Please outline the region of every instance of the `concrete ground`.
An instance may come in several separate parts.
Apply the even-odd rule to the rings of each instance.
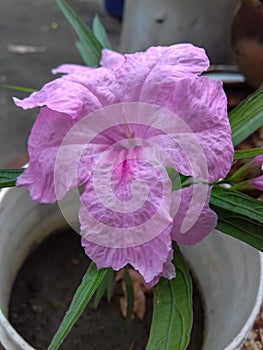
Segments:
[[[0,0],[0,84],[14,85],[38,89],[46,82],[54,78],[50,72],[52,68],[64,63],[82,63],[81,59],[75,47],[74,43],[76,36],[73,30],[53,0]],[[15,106],[12,100],[12,96],[25,97],[27,93],[0,88],[0,168],[7,167],[20,166],[26,159],[27,139],[32,125],[37,114],[37,109],[24,111]],[[117,49],[119,45],[120,22],[105,13],[102,0],[69,0],[68,2],[89,26],[95,14],[98,13],[109,34],[113,47]],[[20,46],[34,46],[39,51],[35,53],[23,52],[24,48]]]

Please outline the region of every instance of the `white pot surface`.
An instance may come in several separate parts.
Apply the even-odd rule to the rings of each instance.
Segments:
[[[229,64],[233,62],[233,57],[230,40],[231,23],[235,6],[238,2],[234,0],[161,0],[125,0],[124,20],[122,26],[121,51],[126,53],[130,52],[143,51],[150,46],[163,45],[171,45],[177,43],[187,42],[205,48],[210,59],[213,64]]]
[[[252,326],[261,305],[263,290],[262,270],[263,270],[262,256],[258,251],[239,241],[218,232],[213,232],[202,242],[194,246],[181,248],[199,281],[204,298],[206,318],[206,323],[203,350],[236,350],[240,349]],[[68,226],[57,205],[43,205],[33,202],[25,189],[16,188],[8,190],[1,190],[0,195],[0,264],[1,268],[0,275],[0,341],[7,350],[34,350],[15,330],[8,321],[7,316],[11,290],[17,271],[31,250],[48,235],[52,232]],[[71,218],[74,223],[76,219],[77,205],[71,205],[67,206],[68,213],[67,218]]]

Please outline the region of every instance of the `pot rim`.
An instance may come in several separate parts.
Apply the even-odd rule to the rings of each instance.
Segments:
[[[247,338],[256,318],[261,306],[263,298],[263,253],[255,249],[255,251],[258,255],[259,259],[259,264],[260,276],[259,280],[257,297],[253,307],[247,320],[237,335],[223,350],[235,350],[240,349],[243,344],[245,339]],[[24,350],[37,350],[24,340],[24,339],[15,329],[8,320],[0,307],[0,338],[7,340],[7,343],[3,343],[3,346],[8,346],[8,338],[14,342],[14,340],[19,349]],[[9,188],[0,189],[0,204],[5,196],[6,196],[11,189]]]
[[[258,291],[255,303],[251,312],[246,322],[238,334],[223,350],[234,350],[241,349],[241,346],[245,343],[244,338],[245,340],[247,339],[255,321],[263,301],[263,253],[255,249],[258,253],[260,262],[260,278],[258,287]]]

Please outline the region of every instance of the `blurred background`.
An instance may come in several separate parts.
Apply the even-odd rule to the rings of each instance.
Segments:
[[[76,35],[53,0],[0,0],[0,84],[14,85],[36,89],[40,89],[43,84],[55,78],[51,73],[51,69],[63,63],[74,63],[81,64],[82,62],[74,43]],[[28,93],[0,88],[0,167],[18,167],[25,163],[27,159],[26,152],[28,135],[37,114],[37,109],[24,111],[13,104],[12,95],[23,99]],[[119,20],[106,13],[103,1],[97,0],[72,0],[68,2],[87,24],[91,25],[93,17],[97,13],[105,26],[114,48],[118,49],[119,45],[121,24]]]
[[[233,65],[236,61],[252,89],[257,89],[263,79],[263,6],[261,0],[180,0],[68,0],[68,2],[87,25],[91,25],[94,15],[98,14],[108,33],[113,49],[123,52],[132,52],[145,49],[152,45],[168,45],[181,42],[189,42],[205,48],[212,64],[217,66],[212,69],[232,73],[237,69]],[[6,84],[38,89],[45,83],[54,78],[50,73],[51,69],[63,63],[82,63],[74,43],[76,36],[69,24],[53,0],[0,0],[0,84]],[[24,111],[14,106],[12,96],[23,98],[27,93],[0,88],[0,167],[19,167],[27,161],[26,146],[29,132],[37,114],[37,110]],[[243,83],[244,76],[236,75],[236,82]]]

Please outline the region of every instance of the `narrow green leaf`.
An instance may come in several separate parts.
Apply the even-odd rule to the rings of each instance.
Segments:
[[[108,38],[107,34],[104,27],[101,22],[98,15],[95,15],[94,19],[93,20],[93,32],[96,37],[103,47],[106,48],[111,49],[111,45]]]
[[[218,220],[216,229],[222,232],[242,241],[250,245],[260,251],[263,251],[263,224],[226,210],[211,205],[211,208],[216,212],[218,216]]]
[[[174,243],[174,260],[173,262],[176,268],[176,278],[169,281],[163,278],[160,281],[154,288],[154,305],[152,322],[149,340],[148,339],[147,350],[169,350],[173,349],[180,350],[185,350],[189,342],[193,319],[192,310],[192,282],[188,267],[185,262],[177,245]]]
[[[85,64],[90,67],[98,66],[98,60],[96,56],[94,54],[92,49],[80,41],[76,41],[75,43],[76,47],[79,52],[82,59]]]
[[[107,288],[106,292],[108,304],[110,302],[112,297],[113,291],[113,287],[114,271],[112,269],[108,269],[110,273],[109,274]]]
[[[192,179],[192,177],[183,175],[179,173],[173,168],[168,168],[167,166],[166,170],[170,179],[172,183],[172,191],[175,191],[184,187],[183,184],[188,180],[192,180]],[[189,186],[192,184],[192,181],[189,183],[186,184]]]
[[[232,138],[234,146],[235,146],[244,140],[256,130],[263,125],[263,88],[250,95],[235,108],[229,113],[229,120],[231,125],[232,133]]]
[[[52,340],[51,344],[49,345],[48,350],[57,350],[70,331],[74,324],[80,316],[88,303],[107,273],[107,269],[97,270],[94,263],[90,263],[88,270],[84,276],[82,281],[75,294],[67,312],[57,332]]]
[[[95,298],[93,305],[95,309],[98,307],[101,300],[106,291],[107,293],[107,298],[109,298],[108,291],[108,286],[111,285],[112,287],[113,274],[113,270],[109,268],[110,269],[107,269],[106,273],[97,290]],[[111,299],[111,296],[110,297]],[[109,299],[108,300],[109,302]]]
[[[89,66],[99,66],[101,55],[101,51],[103,47],[101,44],[92,32],[77,15],[69,5],[63,0],[55,0],[58,5],[63,13],[78,35],[80,40],[81,44],[78,43],[76,44],[85,63]],[[87,51],[87,53],[84,52]]]
[[[218,186],[214,186],[211,193],[210,202],[214,207],[217,207],[222,209],[227,210],[231,213],[235,213],[250,219],[255,220],[262,224],[263,220],[263,202],[259,201],[244,194],[240,192],[231,190],[232,189],[226,189]]]
[[[259,155],[263,154],[263,148],[251,148],[253,149],[240,150],[236,150],[234,154],[234,160],[236,160],[246,158],[252,158],[258,155]]]
[[[126,266],[124,274],[124,279],[127,296],[127,314],[126,318],[128,321],[131,320],[133,311],[134,299],[133,287],[131,279],[129,274],[128,267]]]
[[[181,188],[181,183],[179,174],[175,169],[171,168],[166,168],[166,170],[170,179],[172,183],[172,191],[175,191]]]
[[[14,85],[0,84],[0,87],[4,88],[9,89],[20,91],[29,92],[29,93],[36,92],[37,90],[29,88],[17,86]]]
[[[1,170],[0,168],[0,188],[17,186],[16,185],[16,181],[19,176],[23,173],[24,169],[5,169]]]

